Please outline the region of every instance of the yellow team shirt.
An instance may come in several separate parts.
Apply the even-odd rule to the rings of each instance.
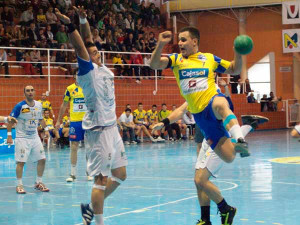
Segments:
[[[70,102],[70,120],[71,122],[75,122],[82,121],[85,114],[87,110],[85,103],[84,96],[82,89],[79,85],[78,87],[75,83],[69,86],[68,86],[65,92],[63,101],[64,100],[66,102]]]
[[[148,120],[151,124],[157,121],[158,117],[158,115],[157,111],[153,112],[151,108],[150,110],[147,111],[147,116]]]
[[[46,119],[48,118],[44,118],[44,120],[46,124],[49,129],[50,130],[54,129],[53,119],[50,118]]]
[[[167,110],[165,111],[161,110],[158,114],[158,118],[160,122],[164,119],[168,117],[171,113],[171,111]]]
[[[210,53],[204,53],[198,52],[198,53],[191,55],[187,58],[185,58],[180,54],[173,54],[169,55],[171,69],[172,69],[178,85],[180,89],[181,95],[184,97],[188,104],[188,110],[192,113],[198,113],[204,110],[209,103],[211,99],[214,95],[218,94],[216,85],[215,84],[215,77],[214,72],[224,73],[230,66],[231,62],[222,59]]]
[[[145,121],[145,119],[146,115],[147,115],[145,110],[143,110],[140,112],[137,108],[135,111],[134,109],[133,115],[134,119],[137,119],[139,121]]]
[[[122,59],[117,57],[114,57],[112,62],[114,63],[112,64],[122,64]]]
[[[43,110],[43,111],[47,110],[45,109],[52,110],[52,108],[51,103],[47,100],[45,101],[39,100],[37,101],[41,102]]]

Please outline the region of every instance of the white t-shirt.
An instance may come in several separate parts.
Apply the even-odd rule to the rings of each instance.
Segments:
[[[128,118],[126,114],[127,113],[124,113],[119,117],[119,121],[124,123],[128,123],[133,122],[133,116],[131,113]]]
[[[111,126],[116,124],[116,115],[115,111],[116,109],[115,100],[114,73],[105,66],[99,66],[91,61],[86,61],[78,57],[77,56],[79,69],[77,79],[78,84],[82,87],[85,98],[85,102],[87,107],[87,112],[83,119],[82,125],[83,129],[87,130],[95,127],[102,126]]]
[[[188,115],[187,117],[187,114],[185,113],[182,118],[185,124],[195,124],[195,121],[193,115],[191,115],[191,119]]]
[[[23,101],[18,103],[14,108],[10,114],[10,116],[14,117],[18,119],[18,122],[16,126],[16,138],[28,138],[32,139],[38,137],[37,127],[39,126],[39,120],[43,120],[43,114],[42,105],[39,101],[34,101],[34,106],[32,107],[27,104],[25,100]]]

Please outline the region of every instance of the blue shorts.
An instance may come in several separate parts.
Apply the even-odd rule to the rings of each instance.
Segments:
[[[69,139],[71,141],[80,141],[84,139],[84,134],[85,132],[82,127],[82,121],[78,121],[80,122],[70,122]]]
[[[53,129],[51,129],[50,131],[49,129],[49,133],[53,139],[54,137],[55,139],[55,134],[53,133]]]
[[[62,137],[63,137],[63,133],[62,132],[63,128],[60,128],[59,131],[59,136]]]
[[[212,97],[212,98],[206,108],[201,112],[193,115],[197,125],[199,126],[206,140],[207,140],[213,150],[215,148],[219,141],[222,137],[226,137],[229,138],[230,136],[226,129],[224,128],[222,120],[218,120],[215,116],[213,111],[212,104],[213,101],[216,96],[227,98],[221,93]]]

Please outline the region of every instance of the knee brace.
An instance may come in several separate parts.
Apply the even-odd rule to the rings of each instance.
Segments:
[[[230,122],[231,120],[236,119],[237,119],[235,115],[233,114],[231,114],[227,116],[223,123],[223,125],[226,129],[226,127]]]
[[[106,187],[107,186],[105,186],[94,184],[93,187],[94,188],[96,189],[105,191]]]
[[[124,181],[114,176],[113,177],[112,175],[111,180],[120,184],[122,184]]]

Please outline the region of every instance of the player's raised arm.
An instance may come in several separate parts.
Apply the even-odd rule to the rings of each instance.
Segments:
[[[71,22],[70,18],[60,13],[61,12],[57,9],[55,9],[55,12],[57,16],[68,28],[68,33],[69,39],[75,50],[77,55],[82,59],[88,61],[90,60],[90,58],[83,41],[79,33]]]
[[[161,57],[162,49],[163,51],[164,46],[170,42],[172,38],[172,32],[170,31],[166,31],[161,33],[160,32],[158,42],[156,47],[152,54],[151,58],[150,67],[153,69],[164,69],[168,67],[169,62],[169,58],[167,57]]]
[[[74,9],[79,16],[80,22],[80,34],[84,42],[85,43],[89,42],[93,43],[93,40],[91,32],[89,23],[86,18],[87,16],[86,11],[82,5],[82,7],[78,6],[78,7],[73,6]]]

